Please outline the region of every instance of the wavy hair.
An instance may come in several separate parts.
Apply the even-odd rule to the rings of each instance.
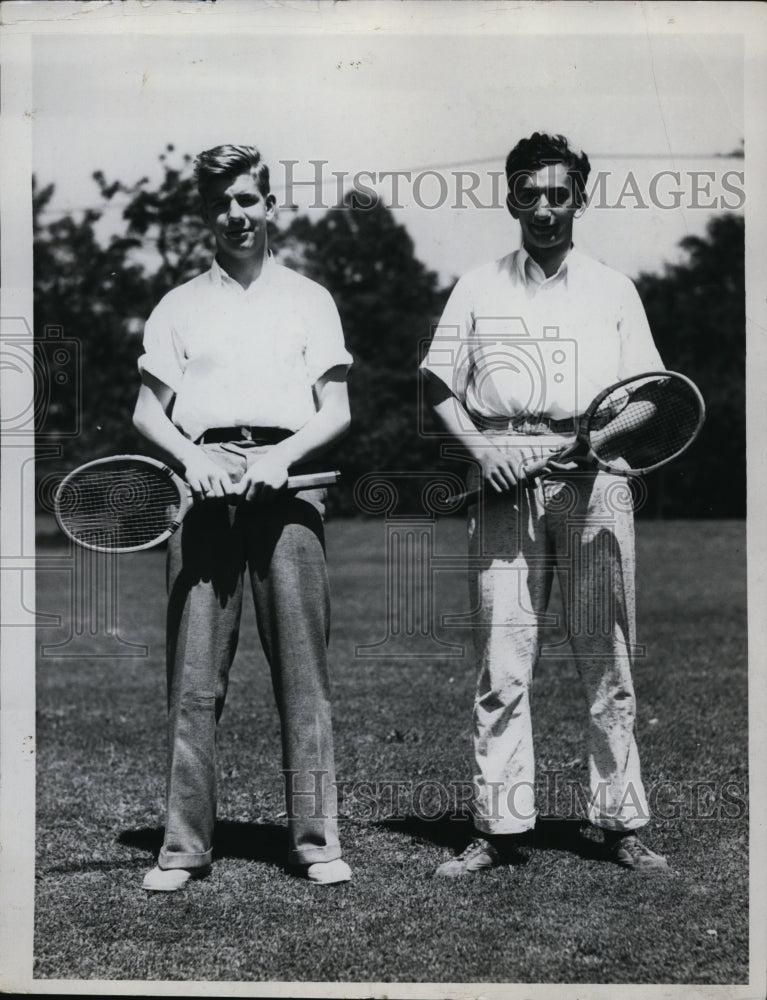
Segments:
[[[242,173],[249,172],[254,178],[261,193],[265,198],[270,192],[269,169],[256,147],[226,144],[220,145],[200,153],[195,160],[195,178],[201,199],[205,203],[207,193],[212,183],[223,178],[232,178]]]
[[[535,132],[528,138],[520,140],[507,156],[505,168],[508,190],[508,203],[514,207],[513,190],[518,178],[552,164],[563,164],[572,180],[576,203],[579,207],[584,203],[586,183],[591,169],[589,160],[584,152],[573,147],[563,135]]]

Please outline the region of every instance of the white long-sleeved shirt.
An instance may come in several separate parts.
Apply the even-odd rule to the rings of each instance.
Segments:
[[[634,285],[627,277],[572,248],[557,272],[548,278],[523,248],[461,277],[452,292],[421,367],[443,381],[472,417],[482,420],[566,420],[582,413],[597,393],[618,380],[664,367],[652,337],[642,304]]]

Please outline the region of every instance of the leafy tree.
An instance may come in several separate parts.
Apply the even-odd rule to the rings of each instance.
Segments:
[[[694,448],[666,468],[655,473],[650,480],[651,496],[647,512],[669,517],[742,517],[745,513],[745,315],[744,226],[743,218],[729,213],[711,218],[704,238],[690,235],[679,242],[687,257],[681,263],[667,266],[661,275],[642,274],[636,283],[665,366],[688,375],[700,388],[707,405],[707,421]]]
[[[164,293],[208,267],[214,245],[201,217],[190,155],[178,156],[170,145],[160,157],[160,181],[143,178],[131,185],[93,174],[101,204],[79,215],[47,219],[54,186],[33,187],[35,277],[35,337],[42,342],[53,325],[80,345],[82,404],[74,394],[57,394],[40,417],[40,433],[64,446],[64,466],[118,451],[144,450],[146,445],[133,430],[130,417],[139,385],[137,366],[144,321]],[[358,477],[372,471],[413,473],[410,487],[399,485],[406,505],[420,511],[420,488],[442,468],[463,474],[466,464],[439,457],[439,438],[419,434],[419,422],[430,432],[436,429],[429,413],[419,413],[417,364],[448,294],[416,256],[410,235],[383,204],[365,202],[352,191],[342,204],[315,222],[298,215],[286,227],[270,229],[270,244],[278,259],[320,282],[333,293],[355,363],[349,376],[354,428],[333,457],[345,473],[345,487],[331,492],[331,502],[343,512],[356,512],[351,490]],[[713,218],[704,237],[687,237],[681,244],[687,258],[657,274],[640,274],[637,284],[666,366],[688,374],[701,386],[710,415],[702,436],[691,452],[650,479],[651,501],[642,513],[659,516],[738,517],[744,514],[744,258],[742,218],[725,215]],[[123,202],[123,226],[106,238],[100,236],[104,213],[118,194]],[[61,429],[72,426],[79,417],[79,436],[68,439]]]
[[[209,265],[214,248],[214,241],[203,219],[193,171],[193,158],[185,153],[178,162],[173,162],[174,147],[169,144],[159,158],[164,172],[158,185],[152,187],[147,176],[129,186],[120,181],[108,182],[100,170],[93,175],[103,199],[108,203],[116,195],[121,195],[126,203],[122,216],[127,223],[126,234],[143,253],[146,267],[145,278],[148,284],[148,294],[154,303],[169,290],[205,270]]]
[[[65,466],[117,451],[145,450],[147,446],[132,428],[130,416],[138,388],[137,361],[145,319],[164,293],[208,267],[215,246],[202,220],[190,156],[176,157],[170,145],[160,157],[162,176],[155,184],[145,177],[132,185],[108,180],[100,170],[93,175],[102,204],[77,218],[66,215],[46,223],[45,214],[55,190],[52,185],[34,191],[36,334],[43,339],[47,326],[56,325],[79,343],[84,387],[79,437],[66,442]],[[354,431],[331,458],[343,468],[346,487],[331,493],[332,504],[353,513],[352,487],[358,476],[370,471],[416,470],[431,476],[435,463],[435,446],[417,434],[417,367],[419,343],[427,338],[444,299],[435,276],[417,260],[409,234],[380,203],[365,209],[350,195],[342,210],[333,210],[315,224],[300,215],[285,228],[270,227],[270,245],[277,258],[322,283],[335,296],[354,361],[350,388],[354,418]],[[118,197],[124,202],[122,230],[100,242],[97,232],[106,208]],[[61,413],[47,425],[71,426]],[[420,485],[409,492],[415,497]]]
[[[42,219],[55,190],[51,184],[41,189],[33,185],[35,334],[38,345],[51,338],[51,328],[60,328],[67,341],[75,341],[79,349],[79,372],[69,381],[71,392],[57,394],[56,411],[40,407],[37,429],[46,439],[64,446],[65,465],[113,451],[126,449],[136,442],[129,416],[138,386],[136,367],[141,327],[149,300],[143,265],[131,257],[141,242],[130,235],[113,235],[105,247],[95,231],[102,214],[98,209],[87,210],[79,219],[66,215],[44,224]],[[79,436],[70,440],[64,432],[79,426]],[[74,390],[75,376],[81,387],[81,399]]]
[[[417,259],[409,233],[380,202],[363,202],[352,192],[345,197],[342,208],[332,210],[314,224],[304,217],[296,218],[283,234],[281,258],[328,288],[338,305],[348,346],[356,361],[350,372],[350,396],[353,419],[352,432],[337,454],[347,480],[352,483],[367,472],[408,472],[413,478],[401,480],[398,487],[404,505],[420,509],[420,493],[426,479],[448,464],[440,459],[436,438],[419,435],[418,363],[447,297],[436,276]],[[420,412],[428,430],[435,431],[429,412]],[[351,512],[348,496],[343,507]]]
[[[66,466],[118,451],[145,450],[147,445],[132,428],[131,415],[139,384],[137,365],[145,320],[164,293],[208,267],[215,245],[202,219],[193,172],[192,156],[175,157],[172,145],[159,156],[163,176],[154,186],[146,177],[131,185],[107,179],[100,170],[92,174],[102,203],[79,216],[63,215],[47,221],[47,212],[55,191],[53,184],[40,188],[33,178],[35,338],[42,342],[52,326],[61,328],[66,339],[75,340],[79,347],[82,396],[78,438],[70,440],[56,430],[73,426],[77,396],[63,397],[58,412],[39,415],[46,438],[64,445]],[[124,202],[122,229],[104,239],[97,233],[105,213],[117,196]]]

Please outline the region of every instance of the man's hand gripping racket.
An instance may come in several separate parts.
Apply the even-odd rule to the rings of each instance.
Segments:
[[[557,452],[525,464],[525,479],[530,480],[585,466],[624,476],[641,476],[675,459],[691,445],[697,437],[705,419],[705,404],[699,391],[692,381],[679,373],[665,371],[645,373],[618,382],[599,393],[580,417],[575,440]],[[456,501],[478,496],[482,487],[449,499]]]
[[[54,512],[60,528],[75,543],[89,549],[116,553],[139,551],[153,547],[168,539],[179,527],[185,515],[197,500],[188,484],[161,461],[141,456],[123,455],[89,462],[69,473],[59,485],[54,500]],[[334,471],[289,477],[286,488],[292,491],[326,486],[339,482],[340,472]]]

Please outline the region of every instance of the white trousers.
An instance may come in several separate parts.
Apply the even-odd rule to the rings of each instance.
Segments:
[[[502,499],[489,498],[469,510],[469,546],[475,571],[471,575],[478,674],[473,723],[476,776],[475,825],[482,833],[513,835],[535,825],[535,774],[530,699],[533,670],[541,650],[542,627],[556,570],[559,579],[570,647],[585,689],[588,712],[589,820],[598,827],[626,831],[646,825],[649,817],[634,734],[635,702],[631,673],[635,650],[635,560],[633,510],[627,480],[602,473],[580,471],[520,488]]]

